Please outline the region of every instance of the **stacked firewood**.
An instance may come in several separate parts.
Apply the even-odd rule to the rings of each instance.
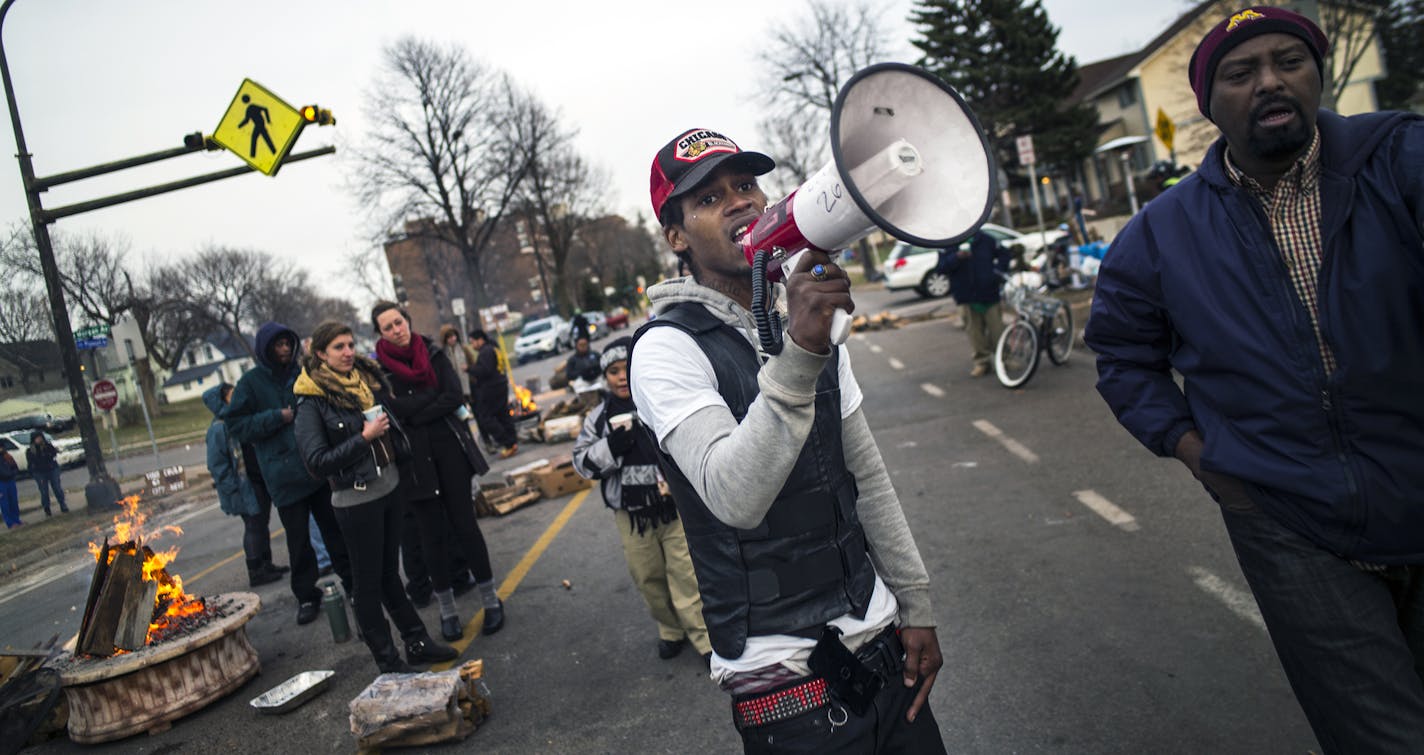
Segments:
[[[463,740],[475,731],[491,713],[489,692],[483,680],[483,660],[475,660],[463,664],[459,669],[436,673],[382,674],[349,704],[351,730],[357,738],[358,752],[375,753],[385,748],[408,747]]]

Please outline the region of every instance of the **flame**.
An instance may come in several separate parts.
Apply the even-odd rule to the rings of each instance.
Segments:
[[[538,407],[536,403],[532,400],[532,394],[530,390],[522,386],[515,384],[513,388],[515,399],[510,410],[510,414],[514,416],[526,415],[537,411]]]
[[[167,567],[174,561],[179,551],[177,545],[164,550],[154,550],[151,544],[167,534],[180,536],[184,533],[180,527],[168,525],[150,530],[146,527],[147,515],[139,509],[140,495],[132,495],[120,500],[121,512],[113,517],[113,534],[105,541],[117,544],[109,550],[109,563],[121,552],[134,553],[141,547],[144,557],[142,564],[142,577],[145,582],[158,582],[154,608],[154,616],[149,625],[146,639],[149,644],[161,638],[163,632],[174,627],[176,619],[201,613],[206,609],[202,599],[188,594],[183,590],[181,577],[169,572]],[[91,540],[88,546],[90,553],[97,559],[104,548]]]

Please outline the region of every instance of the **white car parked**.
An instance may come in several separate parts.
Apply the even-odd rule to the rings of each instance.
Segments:
[[[557,315],[526,322],[514,346],[514,353],[517,365],[550,355],[556,354],[561,350],[569,328],[569,323]]]
[[[940,249],[915,246],[904,242],[898,242],[885,264],[885,285],[890,291],[912,289],[922,297],[931,298],[941,298],[950,294],[950,281],[947,274],[936,271]],[[1002,246],[1019,245],[1023,247],[1025,259],[1031,259],[1040,253],[1044,247],[1044,235],[1039,233],[1023,234],[1008,228],[991,223],[985,223],[980,230],[997,239]],[[958,249],[968,249],[968,239],[959,245]],[[1053,231],[1049,234],[1056,237],[1059,232]]]

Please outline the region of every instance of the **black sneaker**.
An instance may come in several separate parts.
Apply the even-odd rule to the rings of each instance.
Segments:
[[[302,625],[310,623],[318,617],[320,610],[320,603],[313,601],[311,602],[303,602],[299,604],[299,608],[297,616],[297,624]]]
[[[680,654],[688,641],[684,638],[683,639],[673,640],[659,639],[657,645],[657,651],[660,659],[667,660],[675,657]]]
[[[406,654],[408,662],[412,665],[427,665],[452,660],[458,657],[458,652],[452,647],[438,643],[429,637],[425,637],[406,644]]]

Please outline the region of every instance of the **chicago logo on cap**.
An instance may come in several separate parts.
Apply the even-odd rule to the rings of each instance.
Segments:
[[[1247,10],[1236,14],[1231,17],[1226,28],[1226,32],[1231,32],[1239,25],[1244,22],[1265,18],[1264,14],[1251,10]]]
[[[736,153],[740,151],[736,144],[728,138],[721,134],[707,130],[698,130],[690,133],[679,139],[675,147],[674,154],[675,159],[685,162],[696,162],[709,154],[722,153]]]

